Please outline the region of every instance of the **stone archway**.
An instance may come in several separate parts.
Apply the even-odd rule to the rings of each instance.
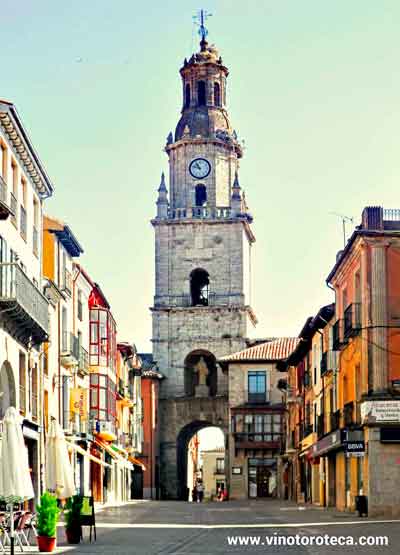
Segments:
[[[16,407],[16,395],[14,374],[11,365],[8,361],[4,361],[0,371],[0,419],[3,419],[6,411],[8,407],[12,406]]]
[[[216,427],[221,429],[225,437],[226,461],[229,453],[228,444],[228,399],[224,396],[203,398],[187,398],[165,399],[160,402],[160,455],[161,463],[160,474],[162,490],[161,495],[163,499],[186,499],[187,472],[187,451],[189,442],[195,433],[206,427]]]

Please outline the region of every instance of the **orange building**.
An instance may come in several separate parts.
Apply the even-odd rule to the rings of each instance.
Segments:
[[[367,497],[370,515],[398,516],[400,512],[400,491],[392,485],[400,482],[400,364],[400,210],[386,210],[380,207],[368,207],[363,210],[361,224],[356,228],[343,251],[339,253],[335,264],[326,281],[334,287],[336,298],[336,321],[333,331],[333,348],[340,352],[338,379],[338,404],[341,426],[347,430],[347,448],[336,459],[336,475],[340,484],[337,505],[340,509],[353,509],[356,505],[356,497],[362,495]]]
[[[160,483],[159,479],[160,471],[159,463],[160,455],[159,448],[158,423],[159,383],[163,376],[158,370],[158,368],[151,354],[140,354],[142,365],[142,384],[143,422],[143,449],[138,458],[144,465],[143,473],[141,478],[139,472],[134,472],[134,477],[137,481],[135,487],[135,497],[140,497],[154,499],[160,499]]]

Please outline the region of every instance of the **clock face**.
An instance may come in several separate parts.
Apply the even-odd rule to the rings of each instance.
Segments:
[[[211,165],[209,161],[203,158],[197,158],[190,163],[189,168],[190,173],[194,178],[198,179],[202,179],[206,178],[209,174],[211,170]]]

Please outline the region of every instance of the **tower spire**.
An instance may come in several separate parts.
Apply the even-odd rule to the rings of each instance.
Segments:
[[[212,16],[212,14],[201,8],[193,19],[199,28],[199,34],[201,38],[200,45],[201,51],[205,51],[207,44],[206,38],[208,34],[208,31],[205,25],[207,19]]]
[[[168,215],[168,193],[165,182],[165,175],[162,171],[160,185],[158,189],[158,196],[156,204],[157,204],[157,218],[166,218]]]

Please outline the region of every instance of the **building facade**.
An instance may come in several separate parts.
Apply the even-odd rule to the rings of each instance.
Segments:
[[[227,379],[216,363],[217,359],[246,347],[247,320],[256,321],[250,306],[250,267],[251,247],[255,239],[250,227],[252,219],[243,198],[238,176],[242,148],[228,116],[226,87],[228,71],[215,47],[209,45],[203,37],[199,51],[184,63],[180,71],[183,95],[181,116],[174,134],[170,133],[165,148],[169,161],[169,194],[163,174],[158,192],[157,215],[152,222],[155,233],[155,293],[152,311],[153,325],[153,357],[164,377],[160,391],[160,412],[161,484],[165,498],[185,497],[186,493],[187,463],[187,448],[191,437],[200,429],[211,424],[219,426],[227,433]]]
[[[12,405],[18,409],[23,419],[23,432],[27,448],[36,500],[40,494],[43,464],[43,446],[40,432],[42,419],[42,347],[50,332],[48,312],[48,301],[42,293],[41,265],[42,261],[42,217],[44,201],[53,195],[53,186],[23,125],[15,106],[7,101],[0,101],[0,384],[0,419],[2,419],[7,408]]]
[[[201,450],[201,473],[204,490],[204,498],[207,500],[215,500],[220,489],[225,490],[226,486],[225,467],[225,447],[211,449]]]
[[[297,345],[297,338],[280,338],[261,343],[221,359],[220,364],[227,369],[229,378],[229,413],[230,417],[229,438],[229,453],[227,457],[227,474],[229,497],[238,499],[276,497],[280,496],[281,485],[280,481],[281,469],[280,457],[284,446],[285,418],[284,392],[286,387],[286,373],[277,370],[277,362],[286,359]]]

